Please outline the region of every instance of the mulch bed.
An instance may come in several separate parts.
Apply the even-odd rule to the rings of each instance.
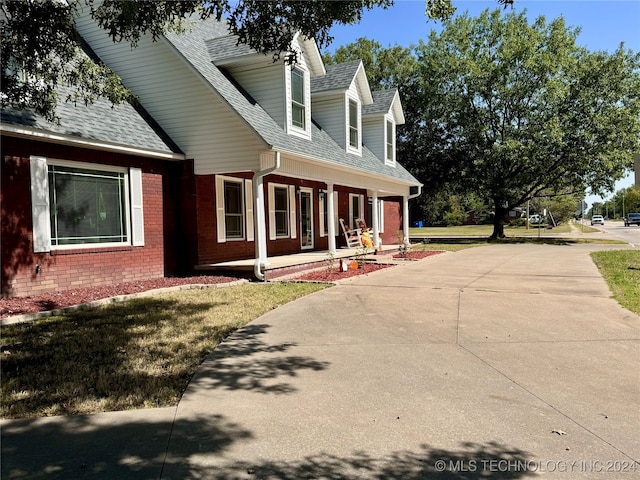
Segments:
[[[369,273],[393,266],[392,264],[372,263],[365,263],[362,267],[355,269],[348,269],[345,271],[341,271],[339,267],[339,262],[336,262],[336,266],[329,272],[325,269],[308,272],[294,278],[294,280],[299,280],[325,282],[331,282]]]
[[[35,296],[4,298],[0,299],[0,318],[5,318],[10,316],[52,310],[111,297],[182,285],[197,284],[218,284],[227,283],[237,280],[237,278],[221,276],[195,276],[191,277],[175,277],[163,278],[141,281],[122,283],[112,285],[72,289],[63,291],[46,293]]]

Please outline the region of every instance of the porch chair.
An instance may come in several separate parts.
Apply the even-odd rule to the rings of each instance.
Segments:
[[[362,234],[362,230],[358,228],[354,229],[351,229],[345,225],[344,219],[340,218],[339,220],[340,224],[342,230],[348,247],[351,248],[358,248],[362,246],[361,236]]]
[[[368,227],[367,226],[365,220],[361,218],[356,219],[356,223],[359,229],[363,232],[369,232],[371,229]]]

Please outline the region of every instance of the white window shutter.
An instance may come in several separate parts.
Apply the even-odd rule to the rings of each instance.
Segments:
[[[297,226],[296,217],[296,203],[295,186],[291,185],[289,187],[289,208],[290,230],[290,238],[294,239],[297,238],[297,233],[296,224]]]
[[[30,159],[31,193],[33,229],[33,247],[35,253],[48,252],[51,250],[51,224],[49,200],[49,193],[48,174],[47,159],[43,157],[32,157]]]
[[[378,217],[379,229],[379,233],[384,233],[384,200],[379,200],[379,212]]]
[[[246,241],[254,241],[254,226],[253,205],[253,201],[252,180],[245,180],[244,186],[245,188],[245,205],[246,227]]]
[[[218,243],[225,243],[226,241],[225,207],[224,198],[224,178],[220,176],[216,176],[215,184],[216,194],[216,214],[217,236]]]
[[[269,240],[276,240],[276,231],[275,208],[275,201],[274,184],[268,184],[269,221]]]
[[[131,221],[132,229],[131,238],[133,246],[144,246],[144,225],[143,204],[142,181],[142,172],[140,168],[129,168],[129,178],[131,205]]]

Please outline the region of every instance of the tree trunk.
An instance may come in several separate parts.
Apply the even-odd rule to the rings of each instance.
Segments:
[[[495,213],[493,221],[493,232],[489,239],[493,240],[500,239],[505,237],[504,230],[504,218],[508,212],[506,208],[496,205],[495,209]]]

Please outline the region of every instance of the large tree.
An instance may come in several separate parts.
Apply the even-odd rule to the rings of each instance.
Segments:
[[[419,68],[419,82],[413,85],[411,102],[419,105],[419,121],[413,123],[405,134],[409,151],[407,157],[424,164],[413,171],[424,182],[432,181],[428,168],[436,165],[442,182],[447,175],[449,184],[459,191],[473,191],[490,199],[495,207],[494,238],[504,236],[501,220],[506,212],[537,196],[583,192],[586,187],[597,193],[610,189],[631,165],[633,153],[640,150],[640,54],[624,50],[622,45],[615,53],[592,52],[575,44],[578,29],[567,27],[561,17],[548,23],[543,16],[529,24],[525,14],[491,12],[487,10],[475,19],[465,14],[447,22],[441,34],[432,32],[427,42],[421,42],[416,50]]]
[[[372,0],[314,1],[284,0],[273,1],[253,0],[124,1],[118,0],[0,0],[1,84],[0,105],[20,108],[31,107],[51,120],[55,119],[54,109],[57,102],[56,86],[60,83],[76,87],[76,95],[66,100],[89,102],[100,96],[117,103],[135,100],[122,85],[119,78],[108,68],[82,53],[82,42],[75,28],[74,18],[80,10],[87,11],[109,34],[114,41],[129,41],[134,47],[142,35],[151,34],[155,40],[166,31],[183,31],[189,27],[184,18],[193,15],[203,18],[213,17],[226,20],[232,33],[238,35],[238,40],[263,53],[278,56],[291,54],[288,49],[294,36],[298,31],[315,40],[323,47],[331,41],[330,28],[335,24],[353,24],[359,21],[364,11],[376,7],[388,8],[394,0]],[[455,11],[451,0],[426,0],[426,15],[433,19],[448,19]],[[514,0],[495,0],[506,6]]]

